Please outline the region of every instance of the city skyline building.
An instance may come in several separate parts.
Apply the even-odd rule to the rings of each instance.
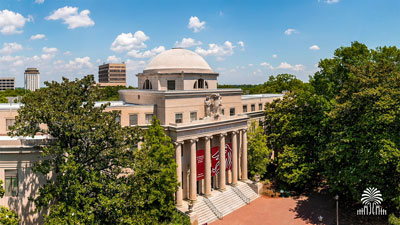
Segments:
[[[40,73],[38,69],[36,68],[28,68],[25,70],[24,77],[24,87],[26,90],[35,91],[35,90],[40,89]]]
[[[0,90],[6,90],[10,89],[11,90],[15,90],[15,77],[2,77],[4,78],[0,78]]]
[[[115,63],[111,63],[105,64],[99,66],[98,75],[98,81],[100,86],[126,86],[126,65],[124,62],[119,64]]]

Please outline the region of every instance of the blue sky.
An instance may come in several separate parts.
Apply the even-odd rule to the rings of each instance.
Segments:
[[[214,0],[206,1],[163,1],[103,0],[0,0],[0,77],[16,76],[17,86],[23,86],[23,72],[26,67],[38,67],[41,73],[41,82],[48,80],[60,81],[62,76],[70,78],[81,77],[87,74],[95,74],[97,80],[97,66],[103,62],[126,61],[128,69],[128,85],[137,85],[135,74],[143,69],[153,56],[162,51],[177,46],[183,46],[202,55],[214,70],[220,73],[219,83],[223,84],[264,83],[271,74],[290,73],[305,81],[318,69],[316,65],[320,59],[332,57],[334,50],[341,46],[348,46],[353,41],[359,41],[366,44],[371,48],[386,45],[398,46],[400,33],[400,0],[329,0],[231,1]]]

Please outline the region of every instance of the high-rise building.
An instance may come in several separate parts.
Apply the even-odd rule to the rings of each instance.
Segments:
[[[120,86],[118,85],[126,86],[126,64],[124,63],[118,64],[111,63],[107,64],[104,64],[99,66],[99,72],[98,70],[99,80],[99,85],[102,86]]]
[[[7,77],[5,78],[0,78],[0,90],[5,90],[9,89],[14,90],[15,88],[15,78],[13,77]]]
[[[25,70],[24,77],[24,87],[26,90],[35,91],[35,90],[40,88],[40,74],[38,69],[36,68],[28,68]]]

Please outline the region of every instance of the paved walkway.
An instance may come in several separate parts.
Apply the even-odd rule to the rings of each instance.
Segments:
[[[318,224],[318,216],[322,214],[324,215],[324,224],[329,224],[333,222],[334,215],[331,214],[331,204],[326,202],[323,204],[323,199],[319,199],[310,201],[307,197],[293,198],[268,198],[263,196],[253,201],[249,204],[226,216],[222,220],[218,220],[210,224],[213,225],[257,225],[261,224],[270,225],[295,225]]]

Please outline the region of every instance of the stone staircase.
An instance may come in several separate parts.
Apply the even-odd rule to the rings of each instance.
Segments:
[[[199,221],[199,225],[210,223],[227,215],[238,209],[243,206],[259,197],[259,195],[246,183],[242,182],[238,182],[238,184],[235,188],[229,185],[226,186],[226,190],[222,192],[216,190],[212,191],[211,197],[207,198],[198,195],[198,199],[194,206],[193,210],[197,213]]]

